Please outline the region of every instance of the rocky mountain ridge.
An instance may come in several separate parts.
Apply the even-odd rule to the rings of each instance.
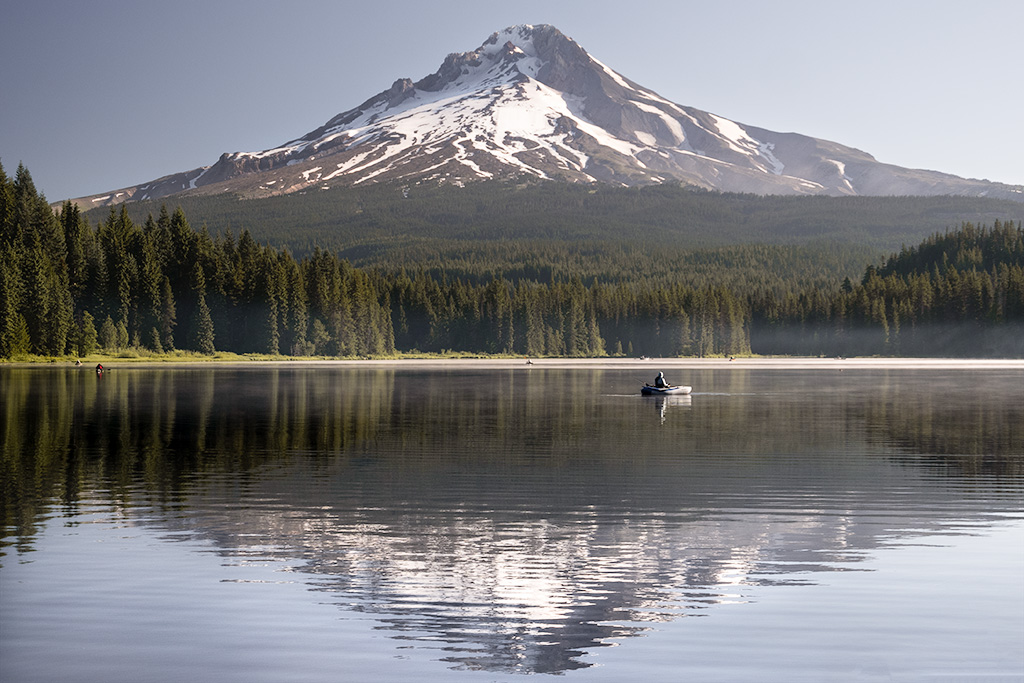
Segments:
[[[521,25],[494,33],[475,51],[449,54],[437,71],[415,82],[405,78],[354,108],[334,116],[321,127],[283,145],[259,152],[225,153],[213,164],[120,190],[74,200],[85,209],[133,200],[157,199],[181,193],[232,193],[251,198],[385,181],[463,184],[480,180],[526,178],[572,182],[630,185],[681,183],[719,191],[796,195],[944,195],[987,196],[1024,201],[1024,187],[962,178],[932,171],[907,169],[878,162],[869,154],[840,144],[793,133],[780,133],[732,121],[711,113],[674,103],[611,70],[554,27]]]

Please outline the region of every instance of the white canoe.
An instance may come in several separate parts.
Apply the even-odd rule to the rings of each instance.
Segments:
[[[646,385],[641,388],[641,395],[648,395],[662,396],[669,395],[689,395],[693,388],[689,386],[671,386],[662,388]]]

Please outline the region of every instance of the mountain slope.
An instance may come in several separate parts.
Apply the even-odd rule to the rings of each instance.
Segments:
[[[89,208],[131,200],[160,198],[184,192],[233,193],[245,197],[271,196],[318,188],[383,181],[449,183],[528,177],[575,182],[633,185],[679,182],[709,189],[766,194],[885,195],[958,195],[999,197],[1024,201],[1024,188],[881,164],[864,151],[794,133],[780,133],[741,124],[704,111],[675,104],[613,71],[552,26],[515,26],[496,33],[475,51],[450,54],[436,72],[418,81],[402,79],[354,109],[338,114],[318,129],[278,147],[262,151],[225,154],[212,165],[103,195],[83,198],[78,203]]]

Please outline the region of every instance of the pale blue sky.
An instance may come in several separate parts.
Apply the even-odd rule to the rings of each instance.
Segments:
[[[608,66],[677,103],[697,107],[750,125],[820,137],[862,149],[884,162],[1024,185],[1024,58],[1018,38],[1024,23],[1024,3],[1019,0],[744,1],[546,0],[465,1],[187,0],[152,2],[144,0],[2,0],[0,11],[0,57],[5,68],[0,91],[0,160],[10,176],[22,161],[50,201],[106,191],[215,162],[222,152],[262,150],[296,138],[389,86],[398,77],[420,78],[434,71],[448,53],[475,49],[494,31],[518,23],[552,23]]]

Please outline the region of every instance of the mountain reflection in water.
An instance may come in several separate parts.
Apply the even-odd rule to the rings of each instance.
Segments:
[[[640,398],[634,372],[527,369],[497,371],[327,368],[118,369],[105,375],[52,369],[0,369],[4,553],[29,554],[41,519],[104,505],[139,523],[212,542],[226,558],[271,556],[291,561],[315,590],[347,612],[368,613],[395,638],[422,648],[436,648],[454,666],[498,671],[558,672],[590,665],[580,656],[664,621],[705,614],[718,603],[749,601],[749,586],[814,584],[818,572],[855,571],[872,550],[914,534],[955,532],[1020,513],[1024,478],[1024,375],[1018,373],[865,371],[846,373],[706,369],[687,373],[695,394],[684,399]]]

